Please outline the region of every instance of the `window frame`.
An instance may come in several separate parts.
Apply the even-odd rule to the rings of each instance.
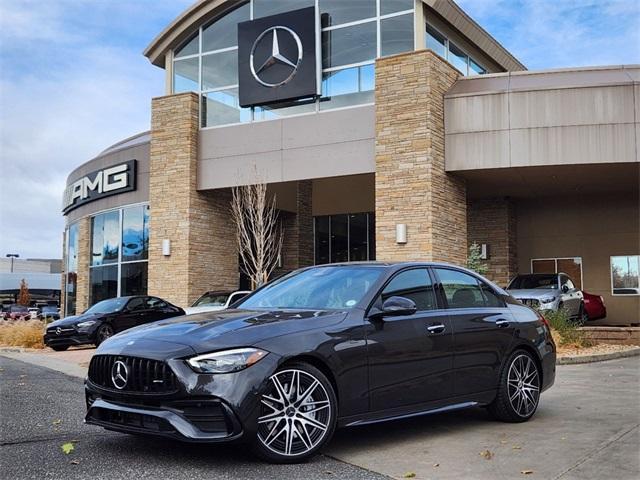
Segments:
[[[442,310],[440,302],[438,298],[436,286],[434,279],[429,267],[416,265],[399,270],[390,276],[381,287],[375,296],[372,305],[378,307],[383,307],[382,296],[384,291],[395,278],[404,273],[414,270],[424,270],[430,282],[430,286],[433,293],[436,308],[424,310],[417,309],[414,315],[419,313],[432,312]]]
[[[555,269],[555,274],[558,275],[561,273],[568,275],[566,272],[558,272],[558,260],[579,260],[580,270],[580,288],[576,287],[578,290],[585,291],[584,279],[583,268],[583,260],[581,256],[565,256],[561,257],[552,257],[530,258],[530,273],[534,275],[533,266],[533,261],[554,261]],[[559,282],[557,287],[561,288],[561,284]]]
[[[611,296],[620,297],[636,297],[640,296],[640,269],[638,275],[638,282],[639,287],[638,288],[639,292],[634,294],[628,294],[614,293],[613,276],[613,266],[612,262],[613,258],[622,257],[638,257],[639,267],[640,265],[640,254],[622,254],[618,255],[609,255],[609,267],[610,285],[611,289],[610,292]]]
[[[490,73],[486,66],[474,56],[470,55],[466,49],[460,46],[460,44],[454,41],[451,41],[447,35],[443,33],[440,29],[425,19],[424,23],[425,25],[424,31],[425,33],[424,48],[428,48],[427,44],[428,36],[427,27],[433,30],[445,40],[444,46],[445,50],[445,54],[444,59],[465,77],[471,77],[485,75]],[[467,69],[467,72],[463,73],[452,63],[449,57],[450,51],[450,42],[467,57],[466,65]],[[472,60],[477,65],[485,70],[484,74],[475,73],[472,75],[469,74],[470,68],[470,62]],[[437,52],[433,52],[440,56]]]
[[[489,309],[508,308],[506,303],[491,285],[473,273],[463,270],[446,266],[432,266],[433,275],[437,280],[437,287],[436,289],[439,293],[446,310],[468,310]],[[452,307],[450,306],[440,278],[436,270],[448,270],[467,275],[475,279],[482,298],[485,304],[484,306],[468,307]],[[489,302],[482,288],[483,285],[492,292],[501,300],[502,305],[498,307],[488,306]]]

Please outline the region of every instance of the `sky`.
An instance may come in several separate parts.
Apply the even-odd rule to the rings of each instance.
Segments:
[[[61,199],[67,175],[75,168],[117,141],[149,129],[151,97],[164,94],[164,71],[151,65],[141,53],[150,41],[193,1],[186,0],[0,0],[0,254],[17,253],[22,258],[60,258],[64,220],[61,214]],[[461,7],[531,70],[579,66],[640,63],[640,0],[457,0]]]

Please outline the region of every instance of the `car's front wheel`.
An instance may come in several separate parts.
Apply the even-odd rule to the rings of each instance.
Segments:
[[[66,351],[69,347],[69,345],[56,345],[50,347],[55,351]]]
[[[268,461],[278,463],[294,463],[308,459],[330,440],[335,429],[337,414],[337,402],[335,393],[331,383],[323,373],[313,366],[305,363],[294,363],[281,368],[269,378],[268,386],[261,396],[257,433],[253,443],[255,454]]]
[[[538,406],[541,386],[541,378],[539,369],[532,355],[523,350],[517,350],[511,354],[502,371],[497,395],[494,401],[488,407],[489,412],[499,420],[514,423],[527,421],[533,416]]]
[[[95,345],[98,346],[102,343],[109,338],[115,334],[113,328],[110,324],[106,324],[101,325],[98,330],[96,334],[96,338]]]

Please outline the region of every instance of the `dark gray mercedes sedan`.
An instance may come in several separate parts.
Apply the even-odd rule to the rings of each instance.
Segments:
[[[309,458],[330,440],[336,428],[391,420],[470,407],[486,407],[493,416],[505,422],[524,422],[534,416],[542,392],[554,383],[556,350],[546,319],[492,283],[465,268],[435,263],[371,263],[326,264],[299,270],[259,288],[229,310],[178,317],[149,324],[118,334],[101,344],[91,362],[86,382],[87,422],[120,432],[158,435],[189,442],[245,441],[261,458],[275,462],[297,462]]]

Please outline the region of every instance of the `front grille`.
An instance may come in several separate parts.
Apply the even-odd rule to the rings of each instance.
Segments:
[[[176,409],[188,420],[201,431],[208,433],[222,433],[227,434],[229,430],[224,412],[220,403],[216,401],[212,402],[187,401],[183,402],[176,402],[170,405]]]
[[[540,304],[539,300],[535,299],[520,299],[522,303],[530,307],[534,308],[538,308]]]
[[[89,380],[94,384],[103,388],[114,391],[136,393],[159,393],[163,394],[172,393],[177,390],[177,383],[174,373],[165,362],[135,357],[111,355],[95,355],[91,361],[88,374]],[[115,361],[122,361],[127,367],[126,383],[122,389],[116,388],[112,379]]]
[[[69,336],[75,334],[75,329],[72,327],[52,327],[47,330],[47,334],[53,336]]]

